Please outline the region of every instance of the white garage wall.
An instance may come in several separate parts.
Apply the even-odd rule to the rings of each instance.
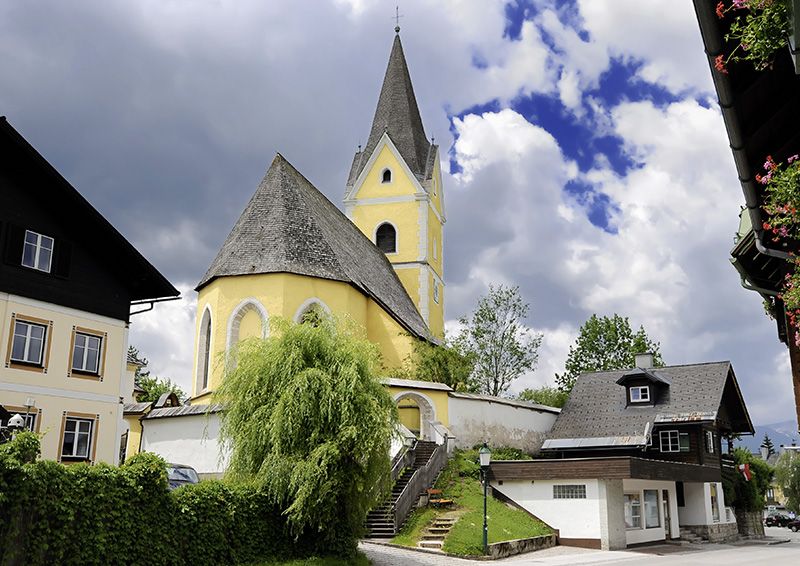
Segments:
[[[220,420],[218,414],[207,414],[151,419],[144,419],[141,446],[142,450],[160,455],[168,462],[192,466],[200,475],[221,475],[227,467],[228,454],[222,452],[219,443]]]
[[[487,440],[492,446],[508,446],[534,453],[538,451],[544,439],[544,435],[550,431],[557,416],[555,413],[534,408],[520,403],[484,396],[451,393],[449,399],[449,429],[456,438],[456,446],[460,448],[470,448]]]
[[[492,486],[498,491],[505,495],[552,527],[559,530],[561,538],[590,539],[601,539],[601,511],[599,481],[594,479],[585,479],[581,480],[532,480],[504,481],[502,486],[492,481]],[[582,484],[586,486],[586,499],[553,499],[553,488],[554,484]]]

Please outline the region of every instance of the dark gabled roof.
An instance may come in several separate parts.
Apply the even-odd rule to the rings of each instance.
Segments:
[[[627,406],[625,388],[616,383],[628,370],[584,374],[579,377],[550,433],[543,449],[641,445],[646,435],[652,432],[654,424],[668,422],[715,421],[723,411],[731,421],[732,432],[753,433],[753,428],[729,361],[699,364],[661,367],[656,370],[671,383],[654,406]],[[579,441],[568,446],[566,440]]]
[[[222,404],[213,404],[209,405],[202,404],[198,405],[182,405],[174,407],[155,408],[148,413],[142,420],[150,420],[162,418],[177,417],[184,417],[202,415],[221,412],[224,408]]]
[[[429,330],[386,257],[351,221],[282,156],[278,154],[208,270],[198,285],[197,291],[218,277],[241,275],[285,272],[346,282],[372,298],[407,331],[420,338],[429,338]]]
[[[635,368],[634,369],[627,371],[615,382],[620,385],[627,383],[627,381],[644,379],[652,383],[656,383],[668,386],[671,384],[670,380],[657,372],[655,369]]]
[[[431,144],[425,133],[400,38],[398,33],[394,40],[370,133],[366,146],[355,154],[347,184],[352,186],[362,171],[383,134],[387,133],[410,169],[422,182],[431,176],[437,147]]]
[[[43,207],[49,207],[65,218],[70,218],[73,231],[78,237],[88,241],[87,246],[96,251],[95,259],[116,274],[123,287],[128,287],[132,301],[179,296],[179,291],[146,259],[32,146],[10,125],[5,116],[0,116],[0,135],[3,139],[4,158],[17,167],[24,167],[26,174],[39,180],[42,193],[41,203]]]

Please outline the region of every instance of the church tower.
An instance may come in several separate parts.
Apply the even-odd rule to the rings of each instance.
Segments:
[[[426,137],[397,27],[396,33],[367,144],[355,154],[347,183],[344,203],[347,216],[362,232],[384,252],[433,335],[442,338],[444,333],[443,228],[445,222],[444,201],[438,146]]]

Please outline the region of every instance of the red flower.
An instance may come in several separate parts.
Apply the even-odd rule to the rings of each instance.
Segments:
[[[724,17],[724,5],[722,1],[721,1],[717,4],[716,9],[716,14],[718,18],[723,19]]]
[[[715,59],[715,69],[724,74],[728,74],[728,72],[726,68],[724,59],[723,55],[718,55]]]

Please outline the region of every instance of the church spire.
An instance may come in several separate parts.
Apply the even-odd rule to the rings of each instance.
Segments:
[[[395,36],[369,137],[364,152],[368,158],[385,131],[386,131],[411,170],[420,178],[425,176],[430,143],[425,133],[413,88],[399,33]]]

